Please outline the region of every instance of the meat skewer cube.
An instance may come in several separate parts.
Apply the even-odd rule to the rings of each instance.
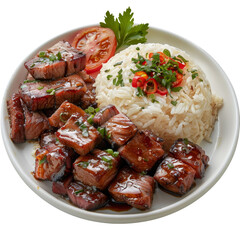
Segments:
[[[190,189],[194,182],[195,170],[190,166],[179,160],[175,158],[170,156],[166,156],[157,169],[154,178],[162,187],[169,191],[179,195],[183,195],[184,194]]]
[[[169,152],[176,158],[191,166],[194,170],[195,168],[196,173],[195,177],[197,178],[201,178],[204,176],[205,170],[209,160],[209,156],[205,155],[205,151],[199,146],[198,145],[191,142],[187,139],[179,139],[175,141],[175,142],[171,147]]]
[[[60,142],[65,145],[74,149],[79,155],[83,156],[90,152],[101,140],[101,137],[98,131],[91,125],[87,122],[86,118],[81,116],[78,114],[73,114],[68,120],[64,126],[59,129],[56,133],[57,136]]]
[[[47,133],[42,135],[42,138],[40,142],[40,148],[36,150],[35,171],[35,178],[42,180],[47,180],[56,181],[65,175],[69,174],[71,170],[72,164],[72,158],[74,154],[73,150],[68,148],[60,143],[56,137],[55,133]]]
[[[14,93],[11,98],[11,99],[7,101],[7,105],[10,123],[11,132],[10,134],[11,140],[15,143],[23,143],[25,140],[25,132],[24,122],[25,124],[24,110],[23,110],[21,97],[19,94],[15,93]]]
[[[92,153],[85,156],[81,156],[77,158],[73,165],[74,169],[73,171],[74,179],[82,182],[87,185],[94,186],[101,190],[104,190],[116,175],[117,173],[120,160],[119,153],[115,152],[111,149],[104,151],[97,149],[95,149]]]
[[[51,126],[56,127],[58,128],[63,126],[71,116],[73,114],[79,113],[82,117],[87,116],[84,110],[83,110],[79,107],[67,101],[66,101],[61,104],[61,105],[52,115],[49,119],[49,122]]]
[[[114,180],[110,185],[108,189],[109,192],[114,199],[119,202],[123,202],[128,204],[136,208],[143,210],[148,209],[151,207],[152,203],[154,188],[155,185],[153,177],[147,175],[143,175],[139,173],[137,173],[133,170],[127,167],[123,167],[125,168],[121,169],[117,176]]]
[[[137,130],[137,128],[129,118],[123,114],[122,115],[121,113],[116,115],[111,118],[103,125],[102,126],[104,130],[105,128],[105,136],[110,143],[111,143],[113,147],[119,147],[125,144],[136,134]]]
[[[127,161],[127,162],[135,171],[140,172],[146,172],[152,168],[157,161],[161,158],[164,153],[161,144],[148,135],[149,133],[150,132],[143,131],[139,131],[127,144],[123,146],[118,150],[120,154],[121,157]]]
[[[107,203],[108,199],[106,195],[99,191],[94,187],[87,186],[80,182],[73,182],[68,186],[67,193],[72,203],[77,206],[83,209],[88,210],[92,210],[97,209],[104,206]]]
[[[62,77],[71,75],[77,73],[85,68],[86,58],[85,54],[72,47],[68,42],[64,41],[60,41],[46,51],[42,51],[38,53],[35,57],[31,59],[27,62],[24,65],[30,74],[36,79],[47,80],[54,79]]]
[[[100,126],[110,119],[112,117],[118,114],[119,114],[119,112],[115,106],[111,104],[101,109],[100,110],[100,111],[96,113],[93,119],[93,122],[94,126]]]
[[[57,194],[65,196],[66,194],[67,196],[67,191],[68,187],[72,181],[74,176],[70,175],[62,179],[54,182],[52,184],[52,192]]]

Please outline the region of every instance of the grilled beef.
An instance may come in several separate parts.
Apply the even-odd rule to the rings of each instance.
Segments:
[[[61,143],[69,147],[72,147],[76,152],[82,156],[86,155],[89,152],[94,149],[95,146],[100,142],[101,138],[101,137],[98,131],[91,125],[87,122],[85,117],[83,117],[79,114],[73,114],[68,120],[65,125],[58,130],[56,134]]]
[[[95,187],[91,187],[83,184],[84,183],[78,182],[71,182],[67,190],[68,195],[72,203],[81,208],[87,210],[92,210],[97,209],[105,205],[108,199],[106,195],[99,191],[97,191]]]
[[[105,128],[106,132],[106,135],[108,140],[112,145],[114,147],[119,147],[127,143],[127,141],[131,139],[135,134],[137,132],[137,128],[136,127],[131,121],[128,117],[123,114],[118,114],[110,118],[105,124],[101,125]]]
[[[77,73],[85,68],[86,58],[85,54],[77,50],[71,46],[68,42],[64,41],[60,41],[46,51],[41,51],[33,58],[24,64],[29,73],[36,79],[43,80],[55,79],[60,78],[71,75]]]
[[[40,142],[40,148],[36,150],[35,173],[35,178],[42,180],[49,180],[56,181],[65,175],[69,174],[71,172],[72,162],[72,157],[74,156],[74,152],[70,149],[61,144],[54,133],[47,133],[42,135]]]
[[[74,169],[73,171],[74,177],[75,180],[79,180],[85,184],[92,186],[94,186],[101,190],[104,190],[115,176],[117,174],[120,158],[119,156],[115,156],[115,157],[108,153],[107,152],[96,149],[91,153],[93,154],[88,154],[85,156],[81,156],[77,158],[73,165]]]
[[[25,136],[26,140],[28,140],[37,139],[41,134],[42,133],[50,128],[50,126],[47,118],[44,113],[40,112],[37,112],[29,111],[26,105],[24,103],[23,105],[24,112],[25,118]]]
[[[184,194],[190,189],[194,182],[195,170],[190,166],[179,160],[175,158],[170,156],[166,156],[159,166],[154,176],[154,178],[161,186],[167,190],[177,194],[182,195]]]
[[[86,93],[83,95],[80,101],[80,106],[84,109],[88,108],[90,106],[95,107],[97,106],[96,99],[95,86],[94,88],[93,83],[86,83],[87,89]]]
[[[9,101],[7,101],[7,105],[9,116],[11,132],[10,135],[11,138],[14,143],[23,143],[25,140],[24,125],[25,121],[23,108],[22,106],[22,102],[21,98],[19,94],[15,93],[15,95],[14,93]]]
[[[52,184],[52,192],[60,195],[67,195],[67,191],[68,187],[72,181],[74,176],[70,175],[62,179],[54,182]]]
[[[179,139],[175,141],[175,142],[171,147],[169,152],[176,158],[191,166],[196,172],[195,178],[201,178],[204,176],[205,170],[209,160],[209,158],[205,153],[205,152],[201,147],[186,139]]]
[[[79,75],[75,74],[64,78],[53,81],[44,81],[28,80],[23,83],[20,87],[20,92],[23,100],[30,110],[34,111],[51,108],[60,106],[65,100],[67,100],[72,103],[79,102],[81,98],[86,91],[86,85]]]
[[[119,114],[119,112],[115,106],[110,104],[105,107],[101,109],[100,110],[100,111],[96,113],[93,119],[93,122],[94,126],[100,126],[110,119],[112,117],[118,114]]]
[[[152,203],[154,188],[154,181],[153,177],[147,175],[143,175],[139,173],[133,172],[135,171],[131,169],[126,167],[121,170],[120,171],[117,176],[110,185],[108,189],[109,192],[116,201],[120,202],[124,202],[132,206],[142,210],[150,208]]]
[[[86,116],[85,110],[84,112],[80,107],[79,107],[73,104],[68,102],[69,101],[66,101],[61,104],[61,105],[52,115],[49,119],[49,122],[51,126],[56,127],[58,128],[63,126],[71,116],[71,115],[75,113],[79,113],[82,116]]]
[[[135,171],[140,172],[147,171],[151,169],[153,167],[157,160],[159,160],[164,153],[164,152],[160,143],[156,141],[152,138],[147,135],[145,131],[141,131],[136,134],[127,144],[123,146],[118,150],[120,154],[120,156],[126,160],[127,162]]]

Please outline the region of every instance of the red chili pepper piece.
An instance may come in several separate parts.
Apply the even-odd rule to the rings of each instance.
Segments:
[[[155,79],[153,78],[151,78],[145,82],[144,87],[144,92],[147,94],[152,94],[156,93],[157,89],[157,85],[158,85]]]
[[[144,80],[146,79],[140,76],[134,76],[132,82],[132,87],[136,87],[135,88],[139,87],[143,87],[144,84],[146,80]]]
[[[176,71],[176,81],[172,83],[172,87],[176,87],[180,85],[182,83],[183,79],[183,75],[179,73]]]
[[[166,95],[167,95],[168,92],[166,88],[162,87],[159,89],[157,89],[156,93],[157,93],[163,96]]]

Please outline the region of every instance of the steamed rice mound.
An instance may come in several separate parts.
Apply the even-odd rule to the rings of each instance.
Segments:
[[[212,94],[210,85],[202,71],[184,51],[168,45],[151,43],[145,44],[132,45],[114,56],[103,66],[100,73],[97,77],[95,82],[98,107],[103,107],[109,104],[113,104],[117,107],[119,111],[127,115],[139,129],[149,129],[170,144],[178,138],[186,138],[198,144],[204,139],[209,141],[217,116],[218,110],[222,105],[223,101],[222,99]],[[157,102],[152,102],[151,98],[145,96],[141,97],[136,96],[136,88],[133,88],[129,80],[134,76],[130,69],[136,69],[135,65],[132,61],[132,58],[137,58],[138,52],[141,56],[145,57],[147,53],[163,52],[164,49],[168,49],[172,56],[182,55],[188,61],[184,70],[184,79],[181,85],[182,89],[178,92],[172,92],[172,99],[169,95],[163,96],[155,94]],[[113,85],[113,79],[117,76],[120,69],[122,69],[122,73],[124,85],[123,87]],[[197,70],[198,76],[192,79],[192,70]],[[176,106],[171,104],[171,100],[178,101]]]

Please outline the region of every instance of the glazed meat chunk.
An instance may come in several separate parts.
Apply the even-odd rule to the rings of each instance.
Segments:
[[[104,190],[115,176],[117,174],[120,158],[119,156],[114,156],[114,152],[112,152],[112,155],[104,151],[97,149],[95,149],[92,153],[85,156],[81,156],[77,158],[73,165],[74,169],[74,171],[73,169],[74,179],[82,182],[87,185],[94,186],[101,190]]]
[[[151,169],[157,161],[161,158],[164,153],[164,152],[160,143],[156,141],[152,138],[147,135],[145,131],[139,131],[127,144],[123,146],[118,150],[120,154],[121,157],[127,161],[127,162],[135,171],[140,172],[147,171]]]
[[[159,166],[154,176],[154,178],[162,187],[171,192],[175,193],[179,195],[183,195],[184,194],[190,189],[194,182],[195,170],[190,166],[179,160],[175,158],[170,156],[166,156]]]
[[[85,68],[86,58],[85,54],[77,50],[71,46],[68,42],[64,41],[60,41],[46,51],[41,51],[33,58],[24,64],[29,73],[36,79],[44,80],[55,79],[71,75],[77,73]]]
[[[24,112],[25,118],[25,136],[26,140],[28,140],[37,139],[41,134],[42,133],[50,128],[50,126],[47,118],[44,113],[40,112],[37,112],[29,111],[26,105],[24,103],[23,105]]]
[[[73,103],[78,102],[86,91],[86,85],[79,75],[75,74],[64,78],[53,81],[47,81],[25,80],[24,82],[20,87],[20,93],[24,102],[30,110],[35,111],[39,110],[52,108],[56,106],[59,106],[66,100]]]
[[[196,172],[195,178],[201,178],[204,176],[205,170],[209,160],[209,156],[205,155],[205,151],[199,146],[198,145],[193,143],[186,139],[179,139],[171,146],[170,151],[170,153],[176,158],[191,166]]]
[[[72,175],[68,175],[70,176],[67,176],[60,180],[56,181],[52,183],[52,192],[60,195],[67,195],[67,191],[68,187],[72,181],[73,180],[73,176]]]
[[[106,195],[99,191],[94,187],[87,186],[80,182],[71,182],[67,190],[67,195],[68,193],[69,198],[73,204],[83,209],[88,210],[92,210],[97,209],[105,205],[106,204],[108,199]]]
[[[78,113],[82,116],[86,116],[86,114],[84,110],[83,110],[79,107],[73,104],[68,102],[69,101],[66,101],[61,104],[61,105],[52,115],[49,119],[49,122],[51,126],[56,127],[58,128],[63,126],[71,116],[73,114]]]
[[[121,114],[118,114],[109,119],[104,125],[101,125],[105,128],[106,132],[106,135],[108,140],[112,145],[114,147],[119,147],[127,143],[127,141],[131,139],[135,134],[137,132],[137,128],[136,127],[128,117],[123,114],[119,113]]]
[[[110,119],[112,117],[118,114],[119,114],[119,112],[115,106],[111,104],[101,109],[100,110],[100,111],[96,113],[93,119],[93,122],[94,126],[100,126]]]
[[[72,164],[72,157],[74,156],[74,152],[70,149],[61,144],[54,133],[46,133],[42,135],[40,143],[40,148],[36,150],[35,171],[35,178],[42,180],[47,180],[56,181],[65,175],[69,174],[71,172]]]
[[[98,131],[91,125],[87,122],[86,118],[83,117],[78,114],[73,114],[68,120],[64,126],[59,129],[56,133],[57,136],[60,141],[60,142],[69,147],[73,148],[79,155],[83,156],[90,152],[101,140],[101,137]]]
[[[21,97],[19,94],[15,93],[15,95],[14,93],[9,101],[7,101],[7,105],[10,123],[11,132],[10,135],[11,138],[14,143],[23,143],[25,140],[25,132],[24,125],[25,121],[24,114],[24,110],[23,110]]]
[[[126,167],[121,170],[120,171],[117,176],[110,185],[108,189],[109,192],[112,196],[117,202],[123,202],[128,204],[134,207],[142,210],[150,208],[152,203],[154,188],[154,179],[150,176],[137,173],[133,170],[129,168]]]

